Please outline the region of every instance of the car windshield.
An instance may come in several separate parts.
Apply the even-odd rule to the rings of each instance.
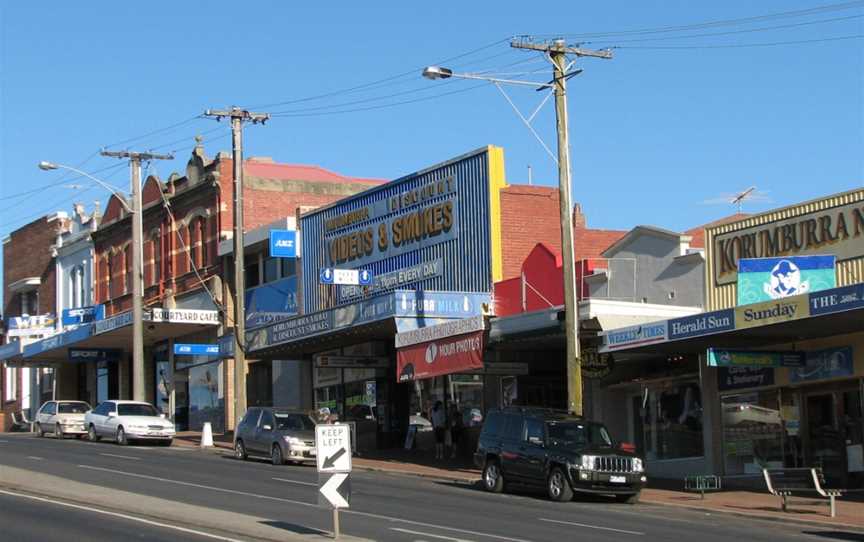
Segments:
[[[58,413],[65,414],[83,414],[87,412],[91,408],[85,403],[58,403]]]
[[[154,407],[148,404],[120,404],[118,407],[118,416],[142,416],[159,417],[159,412]]]
[[[275,412],[276,424],[278,430],[289,430],[294,431],[311,430],[315,430],[315,423],[308,415],[296,413],[281,413]]]
[[[580,447],[589,446],[612,446],[612,442],[605,427],[599,424],[571,422],[548,422],[547,427],[550,440],[556,441],[573,445]]]

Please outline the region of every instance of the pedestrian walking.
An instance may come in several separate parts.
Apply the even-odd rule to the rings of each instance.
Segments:
[[[458,447],[464,428],[464,424],[462,415],[457,404],[453,403],[451,406],[449,420],[450,446],[450,455],[451,459],[456,459]]]
[[[446,413],[442,401],[439,400],[434,404],[431,415],[431,420],[435,436],[435,459],[444,459],[444,446],[447,427],[446,418]]]

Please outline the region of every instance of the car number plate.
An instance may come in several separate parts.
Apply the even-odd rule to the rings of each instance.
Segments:
[[[610,480],[609,478],[610,483],[626,483],[626,476],[610,476]]]

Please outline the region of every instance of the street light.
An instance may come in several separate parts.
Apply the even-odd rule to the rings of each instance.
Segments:
[[[40,161],[38,165],[39,169],[47,171],[61,169],[69,170],[90,179],[117,196],[121,204],[128,213],[134,213],[134,211],[128,204],[124,195],[117,191],[117,189],[97,178],[83,171],[73,167],[61,164],[54,163],[46,161]]]
[[[539,89],[550,88],[554,87],[552,83],[541,83],[529,81],[496,78],[483,75],[467,73],[456,73],[451,69],[438,66],[428,66],[422,71],[422,76],[428,79],[433,80],[455,78],[486,81],[496,83],[500,83],[529,86]]]

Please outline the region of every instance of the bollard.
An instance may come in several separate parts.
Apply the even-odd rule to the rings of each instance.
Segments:
[[[204,448],[207,447],[213,447],[214,443],[213,442],[212,427],[210,422],[205,422],[203,425],[200,447]]]

